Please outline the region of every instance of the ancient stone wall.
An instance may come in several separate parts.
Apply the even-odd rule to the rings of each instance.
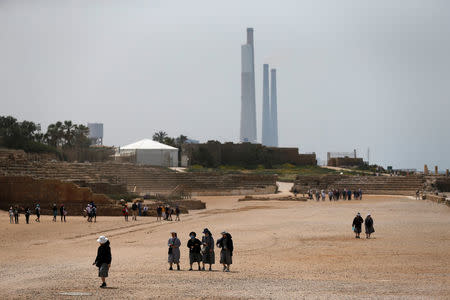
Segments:
[[[362,166],[365,164],[362,158],[341,157],[333,157],[329,159],[327,164],[328,166],[337,167],[349,167]]]

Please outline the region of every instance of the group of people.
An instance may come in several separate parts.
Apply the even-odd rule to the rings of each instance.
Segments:
[[[204,271],[206,265],[209,265],[208,271],[212,271],[212,265],[215,264],[215,254],[214,249],[215,245],[221,249],[220,256],[220,264],[223,264],[223,272],[230,272],[230,266],[232,263],[232,259],[234,248],[231,234],[225,231],[221,233],[222,237],[217,240],[216,244],[214,244],[214,238],[208,228],[203,229],[203,236],[201,242],[196,236],[196,232],[191,232],[189,235],[189,239],[186,246],[189,248],[189,261],[190,267],[189,271],[193,271],[193,264],[197,262],[199,271]],[[174,263],[179,271],[180,269],[180,250],[181,242],[175,231],[171,231],[171,237],[168,241],[168,256],[169,270],[173,270]]]
[[[31,214],[29,207],[25,208],[26,209],[20,208],[16,205],[14,206],[10,206],[8,213],[9,213],[10,220],[10,224],[19,224],[19,219],[20,211],[23,210],[25,214],[26,219],[26,223],[29,224],[29,217]]]
[[[157,220],[158,221],[164,220],[168,221],[172,221],[173,220],[172,215],[175,214],[176,218],[175,217],[175,221],[180,221],[180,209],[177,205],[175,209],[174,209],[168,206],[159,206],[156,208]]]
[[[61,222],[66,222],[67,211],[65,208],[64,204],[61,204],[59,208],[60,215],[61,219]],[[57,221],[58,209],[58,208],[55,202],[52,207],[53,217],[52,221],[55,222]]]
[[[309,199],[313,200],[314,195],[317,202],[321,200],[324,201],[328,198],[329,201],[337,201],[341,199],[344,200],[352,200],[352,195],[354,200],[362,200],[363,191],[360,189],[353,191],[349,190],[351,189],[338,190],[340,189],[330,189],[328,192],[324,190],[318,191],[320,190],[308,190],[307,194]]]
[[[137,201],[137,200],[132,203],[131,208],[132,220],[137,221],[137,216],[147,216],[148,214],[148,209],[149,209],[147,205],[142,206],[142,205],[141,201]],[[130,213],[130,209],[129,209],[127,204],[126,203],[123,205],[122,212],[123,217],[124,215],[125,221],[128,221],[128,217]]]
[[[20,207],[18,205],[10,206],[8,213],[10,217],[10,224],[19,224],[19,218],[21,211],[25,216],[26,224],[29,224],[30,217],[32,213],[31,209],[27,206],[26,208]],[[53,203],[52,208],[53,217],[52,221],[55,222],[57,221],[58,209],[61,217],[61,222],[66,222],[67,211],[65,208],[64,204],[60,204],[59,210],[55,203]],[[39,203],[37,203],[34,210],[36,217],[35,222],[40,222],[41,212],[41,207]]]
[[[97,212],[97,207],[93,201],[92,201],[89,203],[88,204],[83,212],[83,216],[86,217],[87,217],[87,222],[96,222]]]
[[[223,231],[220,238],[214,244],[214,238],[208,228],[204,228],[202,240],[197,239],[195,232],[190,232],[187,244],[189,251],[189,262],[190,266],[189,271],[193,271],[193,264],[197,262],[199,271],[205,271],[205,265],[209,265],[208,271],[212,271],[212,265],[215,264],[215,254],[214,249],[215,245],[221,249],[220,256],[220,262],[223,266],[223,272],[230,272],[230,266],[232,263],[232,259],[234,248],[232,237],[230,233]],[[98,269],[98,275],[102,281],[101,288],[107,288],[106,280],[111,265],[112,259],[110,244],[108,238],[104,236],[100,236],[97,240],[99,244],[96,257],[93,263]],[[173,265],[176,265],[177,270],[181,270],[180,265],[180,250],[181,242],[175,231],[171,231],[171,236],[168,241],[168,256],[169,270],[173,270]]]
[[[354,219],[353,220],[352,226],[352,230],[355,234],[355,238],[360,238],[360,234],[362,230],[362,225],[364,222],[365,228],[366,238],[369,239],[371,235],[371,234],[375,232],[373,224],[374,224],[373,218],[372,218],[370,213],[368,213],[365,219],[362,218],[360,213],[358,212]]]

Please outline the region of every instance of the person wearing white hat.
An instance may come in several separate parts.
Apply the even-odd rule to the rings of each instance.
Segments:
[[[354,219],[352,224],[352,228],[356,235],[355,238],[360,238],[360,236],[362,224],[364,221],[359,212],[358,212]]]
[[[100,236],[97,240],[98,243],[100,243],[100,246],[98,247],[97,256],[93,264],[94,265],[96,265],[99,269],[99,275],[97,276],[101,277],[102,283],[101,288],[106,288],[106,277],[108,277],[108,273],[111,263],[112,258],[111,254],[110,243],[108,239],[104,236]]]
[[[370,239],[371,234],[375,232],[373,225],[373,223],[374,223],[370,213],[368,213],[366,219],[365,217],[364,225],[365,223],[365,228],[366,238],[369,239]]]
[[[181,246],[181,241],[178,239],[177,234],[175,231],[171,231],[171,237],[168,241],[168,248],[169,246],[168,252],[168,256],[169,270],[173,270],[172,265],[175,264],[177,265],[177,269],[179,272],[180,268],[179,262],[180,260],[180,251],[179,247]]]

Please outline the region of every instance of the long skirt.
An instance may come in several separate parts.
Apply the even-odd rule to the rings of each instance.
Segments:
[[[375,232],[373,225],[371,226],[365,226],[365,232],[366,234],[370,234]]]
[[[202,256],[203,263],[208,264],[215,264],[215,255],[214,251],[210,252],[208,249],[204,254],[203,252],[203,258]]]
[[[202,257],[201,253],[189,253],[189,256],[190,264],[193,264],[195,262],[202,262]]]
[[[232,264],[232,256],[231,251],[230,251],[227,249],[223,249],[221,250],[220,259],[220,263],[223,264],[228,264],[226,265]]]
[[[178,264],[180,260],[180,252],[179,248],[172,248],[172,252],[169,254],[168,255],[168,261],[169,263],[173,263]]]
[[[354,231],[356,233],[361,233],[361,227],[359,227],[355,226]]]

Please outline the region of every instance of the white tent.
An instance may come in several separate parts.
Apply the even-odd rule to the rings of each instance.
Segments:
[[[152,165],[158,166],[173,167],[178,167],[178,148],[173,147],[148,139],[144,139],[125,146],[119,148],[119,156],[126,156],[135,155],[137,164]]]

